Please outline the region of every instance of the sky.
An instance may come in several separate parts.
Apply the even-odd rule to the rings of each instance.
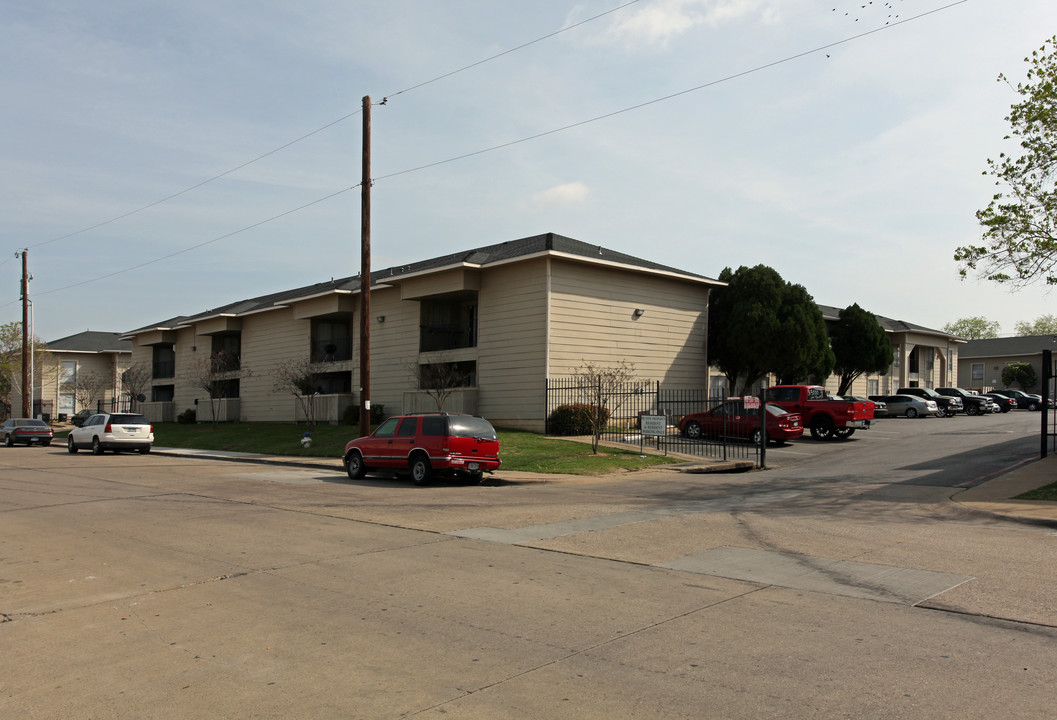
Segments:
[[[1005,116],[1020,96],[997,75],[1021,82],[1029,68],[1023,59],[1057,31],[1057,2],[1042,0],[540,0],[529,3],[497,0],[99,0],[5,0],[0,11],[0,324],[21,320],[19,252],[27,249],[34,333],[47,342],[86,330],[122,332],[244,299],[359,273],[362,98],[371,97],[371,263],[375,270],[549,231],[713,278],[726,267],[769,265],[827,306],[858,305],[878,315],[939,329],[960,317],[984,316],[1012,335],[1015,323],[1054,312],[1054,294],[1038,285],[1016,291],[958,273],[954,250],[981,238],[975,215],[996,192],[986,160],[1014,150]]]

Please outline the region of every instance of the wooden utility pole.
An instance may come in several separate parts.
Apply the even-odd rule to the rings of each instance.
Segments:
[[[22,305],[22,380],[22,408],[21,417],[26,418],[31,417],[32,399],[32,389],[29,385],[29,374],[30,356],[28,280],[28,250],[22,250],[22,278],[21,283]]]
[[[370,432],[370,285],[371,281],[370,258],[370,230],[371,208],[370,203],[371,177],[371,138],[371,105],[370,96],[363,96],[362,161],[361,202],[361,270],[360,315],[360,364],[359,368],[360,384],[360,436],[367,436]]]

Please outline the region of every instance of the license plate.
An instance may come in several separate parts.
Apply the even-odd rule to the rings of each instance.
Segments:
[[[479,463],[468,463],[467,468],[472,471],[475,471],[479,469]]]
[[[123,429],[126,433],[133,434],[137,433],[139,429],[140,428],[134,427],[124,427]]]

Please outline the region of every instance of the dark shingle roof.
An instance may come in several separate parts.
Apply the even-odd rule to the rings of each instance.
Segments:
[[[959,354],[962,359],[986,357],[1021,356],[1026,355],[1041,354],[1044,349],[1057,350],[1057,336],[1050,335],[1028,336],[1001,338],[969,340],[960,350]]]
[[[938,335],[954,339],[957,337],[943,331],[929,328],[899,320],[897,320],[874,314],[878,322],[886,331],[897,332],[917,332]],[[839,319],[839,313],[844,308],[838,308],[831,306],[817,305],[822,312],[824,320],[829,321],[835,321]]]
[[[132,342],[120,339],[121,333],[91,331],[86,331],[47,343],[47,349],[53,351],[88,352],[94,353],[115,352],[132,352]]]
[[[372,286],[394,280],[400,277],[462,264],[482,265],[512,260],[547,252],[560,252],[589,260],[620,264],[646,270],[672,273],[721,285],[711,278],[639,258],[551,233],[548,233],[446,255],[418,262],[388,268],[371,273]],[[226,314],[242,314],[270,309],[287,301],[340,290],[355,292],[360,289],[359,274],[250,299],[242,300],[190,316],[179,316],[160,323],[156,323],[124,333],[125,337],[156,328],[170,328],[211,317]]]

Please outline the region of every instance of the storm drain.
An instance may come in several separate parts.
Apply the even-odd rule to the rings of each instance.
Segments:
[[[893,603],[914,605],[975,578],[969,576],[839,560],[796,554],[726,546],[715,548],[656,565],[663,568],[781,587]]]

